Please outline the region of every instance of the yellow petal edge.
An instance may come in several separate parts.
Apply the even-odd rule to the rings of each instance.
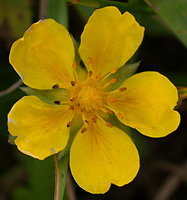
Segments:
[[[70,81],[74,80],[73,68],[72,68],[74,61],[74,48],[72,40],[68,32],[63,25],[60,24],[51,19],[46,19],[33,24],[25,33],[23,37],[15,42],[14,43],[11,48],[10,55],[10,62],[16,71],[20,76],[25,84],[29,86],[38,89],[52,89],[53,86],[57,84],[61,87],[66,88],[70,85]]]
[[[129,78],[120,86],[126,89],[124,92],[117,91],[109,94],[107,98],[108,104],[116,113],[119,119],[125,124],[131,127],[136,129],[143,134],[152,137],[163,137],[167,135],[176,130],[179,125],[180,121],[180,116],[178,112],[174,110],[178,100],[178,93],[176,87],[170,82],[168,78],[164,76],[157,72],[143,72],[132,76]],[[112,103],[111,104],[110,99],[116,99],[116,102]]]
[[[140,26],[136,21],[133,15],[131,15],[128,11],[123,14],[115,7],[112,6],[98,9],[92,14],[87,23],[81,36],[81,42],[79,50],[80,55],[89,72],[90,70],[93,71],[96,75],[100,74],[102,76],[109,72],[111,72],[114,68],[118,68],[124,65],[133,55],[140,45],[143,39],[144,31],[144,27]]]
[[[131,140],[129,136],[121,130],[115,127],[111,128],[104,125],[99,119],[96,124],[89,128],[86,132],[82,133],[79,131],[74,140],[70,152],[70,167],[74,178],[78,185],[88,192],[97,194],[100,193],[104,193],[108,191],[112,183],[118,186],[122,186],[132,181],[137,174],[139,167],[139,157],[138,152],[134,144]]]
[[[41,160],[64,149],[67,143],[69,136],[69,129],[66,124],[71,120],[72,116],[72,111],[70,111],[68,106],[61,106],[51,105],[43,102],[35,96],[25,96],[17,102],[14,105],[8,115],[8,124],[9,132],[14,136],[18,136],[15,141],[15,143],[20,151],[26,154]]]

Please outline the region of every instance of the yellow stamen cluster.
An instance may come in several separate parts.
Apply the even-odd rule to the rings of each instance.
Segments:
[[[73,86],[72,90],[71,99],[72,104],[71,107],[73,106],[76,110],[82,112],[87,115],[88,113],[92,114],[96,111],[100,109],[104,104],[104,93],[102,88],[99,83],[95,81],[88,77],[88,79],[82,82],[76,82],[78,83],[71,85]]]
[[[106,76],[102,77],[94,74],[91,70],[88,74],[88,75],[86,80],[81,82],[82,81],[75,80],[77,81],[71,81],[71,91],[70,100],[68,104],[70,104],[69,110],[73,110],[77,113],[78,112],[82,113],[83,121],[84,119],[85,126],[82,128],[81,133],[83,133],[87,131],[88,125],[90,128],[93,124],[97,123],[98,118],[104,121],[105,125],[112,128],[114,126],[108,122],[106,122],[100,115],[100,111],[104,112],[108,114],[114,114],[114,112],[107,106],[106,101],[106,96],[107,92],[105,90],[108,86],[112,84],[117,82],[119,80],[114,78],[105,82],[106,78],[108,78],[111,73],[110,73]],[[124,87],[119,89],[120,93],[126,90]],[[118,100],[114,99],[110,99],[109,101],[111,102],[115,102]],[[124,118],[122,114],[118,113],[121,119]],[[67,125],[69,128],[72,124],[70,121]]]

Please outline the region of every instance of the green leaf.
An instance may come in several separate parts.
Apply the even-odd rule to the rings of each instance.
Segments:
[[[163,20],[177,36],[186,47],[187,47],[187,1],[185,0],[144,0]]]
[[[0,0],[0,26],[1,26],[5,19],[5,12],[4,7],[5,9],[4,2],[5,1]]]
[[[114,90],[118,88],[125,80],[134,74],[137,70],[140,64],[140,62],[135,62],[137,63],[129,64],[128,64],[120,68],[119,68],[117,72],[109,76],[106,80],[106,82],[110,81],[112,79],[117,79],[119,80],[115,83],[114,83],[107,87],[107,91]]]
[[[58,22],[62,24],[67,28],[68,28],[68,13],[67,2],[63,0],[48,0],[47,12],[47,16],[48,18],[52,18],[56,20]]]
[[[14,0],[6,0],[5,3],[5,12],[6,18],[10,27],[12,36],[16,38],[18,38],[23,35],[23,34],[28,27],[30,26],[32,19],[32,14],[31,9],[29,3],[29,1],[25,0],[18,0],[20,1]]]
[[[73,4],[85,5],[86,6],[97,8],[108,6],[115,6],[119,8],[123,11],[138,12],[143,13],[152,14],[153,12],[149,7],[145,5],[145,6],[133,4],[117,1],[101,0],[65,0]]]
[[[50,157],[44,160],[38,160],[25,155],[21,153],[18,153],[17,160],[19,162],[20,162],[19,168],[22,169],[24,175],[25,173],[26,175],[25,179],[26,183],[27,184],[24,184],[18,183],[14,189],[14,190],[11,195],[13,200],[49,200],[53,199],[54,181],[54,166],[53,157]]]
[[[55,102],[60,101],[60,102],[62,101],[66,101],[70,99],[70,91],[66,89],[60,88],[48,90],[40,90],[28,87],[20,87],[20,89],[26,93],[26,94],[31,95],[37,96],[39,98],[43,101],[49,104],[55,104]]]

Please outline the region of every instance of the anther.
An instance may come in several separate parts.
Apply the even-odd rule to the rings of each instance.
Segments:
[[[97,122],[97,118],[96,117],[92,117],[92,120],[95,124]]]
[[[80,111],[83,112],[86,110],[83,108],[81,108]]]
[[[120,68],[113,68],[111,71],[112,74],[116,73],[116,71]]]
[[[112,128],[113,126],[113,125],[107,122],[105,125],[106,126]]]
[[[75,109],[73,105],[70,105],[69,109],[72,110],[74,110]]]
[[[101,74],[97,74],[99,75],[96,75],[96,79],[101,79],[102,78]]]
[[[75,81],[71,81],[71,85],[74,86],[75,86],[76,82]]]
[[[124,119],[124,118],[123,114],[119,113],[118,112],[118,116],[120,119]]]
[[[87,124],[89,124],[89,121],[87,120],[83,121]]]
[[[87,128],[85,127],[81,130],[81,134],[82,133],[86,132]]]
[[[76,98],[72,98],[69,100],[73,102],[75,99]]]
[[[119,80],[117,79],[111,79],[110,81],[111,83],[115,83]]]
[[[107,113],[109,114],[113,114],[115,113],[111,110],[107,110]]]
[[[122,92],[128,89],[124,87],[118,89],[120,90],[118,91]]]
[[[54,101],[55,104],[60,105],[61,102],[59,101]]]
[[[90,78],[93,74],[93,72],[91,71],[90,72],[89,70],[88,75]]]
[[[55,89],[59,88],[59,86],[60,85],[56,84],[55,85],[54,84],[52,88]]]
[[[117,101],[115,98],[110,98],[109,101],[111,103],[113,103]]]
[[[71,125],[72,127],[72,122],[71,121],[67,123],[67,124],[68,129]]]

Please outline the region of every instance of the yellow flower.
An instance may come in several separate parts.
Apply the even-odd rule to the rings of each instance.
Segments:
[[[180,119],[179,113],[173,110],[178,100],[178,96],[177,91],[173,84],[164,76],[156,72],[145,72],[134,75],[126,80],[122,84],[117,90],[111,91],[107,91],[107,87],[118,80],[112,79],[106,84],[106,80],[130,59],[141,43],[143,38],[144,28],[139,25],[131,14],[126,12],[122,15],[116,7],[106,7],[95,11],[88,21],[81,36],[81,43],[79,49],[80,56],[85,65],[88,73],[85,79],[84,74],[79,65],[76,67],[73,42],[67,30],[61,25],[51,19],[40,21],[34,24],[25,32],[24,36],[13,44],[10,54],[10,62],[14,68],[21,77],[24,83],[30,87],[42,90],[57,90],[54,88],[65,88],[65,91],[69,91],[67,100],[59,100],[55,101],[56,105],[46,103],[34,96],[28,96],[24,97],[15,104],[8,115],[8,125],[10,133],[15,136],[18,136],[15,142],[21,152],[41,160],[64,149],[67,144],[72,123],[75,114],[81,114],[83,125],[75,137],[70,150],[70,167],[74,178],[79,185],[88,192],[95,193],[104,193],[109,189],[111,184],[122,186],[133,180],[139,169],[139,157],[138,152],[130,137],[126,133],[103,119],[102,113],[115,114],[122,123],[136,129],[143,134],[152,137],[162,137],[167,135],[173,131],[178,127]]]

